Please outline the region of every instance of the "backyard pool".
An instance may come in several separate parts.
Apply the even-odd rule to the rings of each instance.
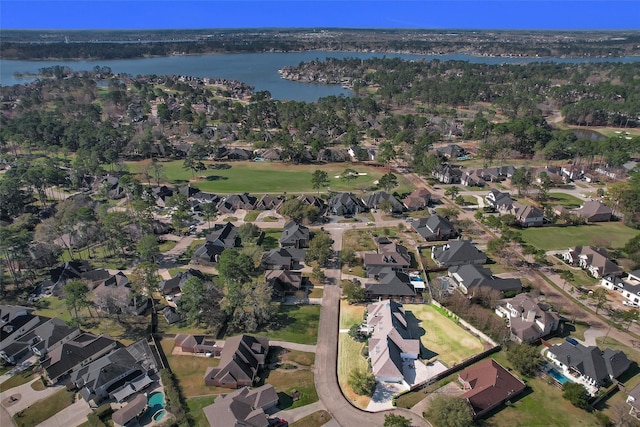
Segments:
[[[549,375],[553,377],[558,383],[563,384],[571,380],[568,379],[568,378],[558,371],[553,368],[551,368],[547,371],[548,375]]]
[[[148,407],[146,411],[141,418],[140,423],[142,425],[148,424],[152,421],[159,421],[163,418],[166,413],[165,406],[164,396],[162,392],[154,392],[148,395]]]

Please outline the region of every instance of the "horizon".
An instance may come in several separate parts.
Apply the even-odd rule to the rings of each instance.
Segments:
[[[314,0],[292,1],[284,0],[196,1],[190,0],[178,2],[164,1],[122,0],[118,1],[28,0],[0,0],[0,28],[5,31],[128,31],[266,29],[313,29],[473,31],[635,31],[640,29],[640,2],[620,0],[612,1],[597,0],[586,2],[571,0],[547,1],[524,0],[520,1],[489,0],[415,1],[357,1]]]

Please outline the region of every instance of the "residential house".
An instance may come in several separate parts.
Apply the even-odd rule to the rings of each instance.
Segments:
[[[271,425],[265,411],[278,405],[278,396],[274,387],[269,384],[253,389],[246,387],[231,393],[221,395],[216,399],[214,403],[202,409],[211,427],[227,427],[231,426],[244,427],[268,427]]]
[[[596,200],[592,200],[584,203],[582,207],[572,212],[584,218],[588,222],[600,222],[611,221],[613,214],[613,212],[611,208],[607,206]]]
[[[248,210],[253,210],[257,201],[256,197],[252,196],[245,192],[241,194],[233,194],[222,198],[218,203],[217,207],[219,212],[224,213],[232,213],[239,209]]]
[[[544,222],[544,212],[539,208],[535,206],[529,205],[521,205],[517,203],[513,203],[513,214],[515,217],[517,222],[523,227],[533,227],[542,226]]]
[[[353,161],[374,161],[376,157],[376,151],[372,148],[368,148],[357,146],[353,146],[348,149],[348,153],[352,160]]]
[[[511,198],[509,193],[500,192],[499,190],[493,189],[485,197],[485,201],[487,205],[491,207],[495,210],[502,213],[509,213],[512,211],[514,202]]]
[[[298,200],[309,206],[313,206],[317,208],[320,215],[324,212],[326,206],[324,200],[318,197],[311,195],[303,194],[297,197],[297,201]]]
[[[289,270],[267,270],[265,273],[265,281],[273,290],[273,297],[283,297],[287,295],[292,295],[296,292],[302,289],[302,273]]]
[[[237,388],[245,386],[251,386],[256,379],[260,370],[263,368],[269,349],[269,342],[268,338],[255,336],[243,335],[239,335],[226,339],[221,354],[219,366],[208,368],[204,377],[204,381],[207,386],[214,386],[230,388]]]
[[[422,187],[415,190],[402,200],[402,202],[408,211],[415,211],[419,210],[424,209],[431,203],[431,193],[425,188]]]
[[[367,284],[365,287],[365,296],[369,299],[404,299],[411,300],[415,298],[416,294],[416,290],[412,284],[410,276],[405,272],[393,270],[390,268],[386,268],[379,272],[377,282]]]
[[[167,202],[174,194],[173,190],[168,187],[163,185],[164,186],[156,187],[152,188],[151,192],[157,206],[162,207],[167,207]]]
[[[570,380],[584,385],[591,395],[595,395],[600,387],[610,384],[612,380],[619,377],[630,367],[631,363],[624,352],[608,348],[603,351],[598,346],[585,346],[572,339],[567,339],[564,343],[551,346],[547,351],[546,356]]]
[[[626,401],[629,404],[630,408],[629,414],[635,418],[640,419],[640,385],[637,385],[629,392]]]
[[[211,265],[217,263],[221,254],[224,250],[237,247],[241,244],[239,236],[237,234],[238,228],[230,222],[222,224],[215,224],[212,232],[207,235],[205,243],[197,248],[194,252],[193,258],[196,263],[204,265]]]
[[[158,288],[163,295],[168,295],[177,293],[181,292],[181,291],[185,284],[190,278],[195,277],[203,281],[207,280],[205,276],[201,271],[193,269],[187,269],[189,270],[179,272],[172,278],[167,280],[163,280],[159,283]]]
[[[328,208],[331,214],[336,215],[354,215],[365,211],[366,208],[362,201],[351,193],[338,193],[331,198],[328,203]]]
[[[181,351],[187,353],[211,353],[211,355],[217,357],[221,355],[222,347],[217,345],[215,340],[202,335],[178,334],[174,339],[175,347],[180,348]]]
[[[405,378],[403,373],[420,355],[420,338],[412,336],[407,320],[403,306],[395,301],[385,300],[367,305],[367,316],[364,329],[371,334],[368,341],[368,351],[373,373],[379,382],[403,382]]]
[[[476,264],[481,265],[487,263],[487,256],[468,240],[453,240],[441,246],[434,246],[432,249],[432,258],[438,266],[445,267],[455,266],[467,264]]]
[[[120,343],[105,335],[101,335],[97,336],[93,334],[85,332],[68,341],[59,344],[50,349],[46,358],[41,364],[46,381],[50,384],[55,384],[62,378],[70,374],[74,371],[87,364],[120,347]]]
[[[162,314],[165,319],[169,325],[172,325],[176,323],[179,323],[182,319],[180,315],[175,309],[174,307],[169,306],[162,308]]]
[[[631,303],[640,305],[640,269],[630,272],[624,279],[615,275],[608,275],[603,277],[600,284],[611,290],[620,292],[624,298]]]
[[[378,253],[364,253],[364,266],[367,273],[367,277],[377,277],[381,272],[389,269],[399,271],[404,271],[410,267],[411,257],[406,247],[395,243],[384,237],[376,239],[378,246]]]
[[[279,210],[285,200],[285,196],[273,196],[265,194],[256,202],[254,210]]]
[[[12,312],[7,310],[7,306],[3,306],[3,314],[7,313],[6,315],[7,321],[3,320],[0,324],[0,351],[5,349],[17,341],[21,337],[33,329],[50,320],[49,318],[43,317],[38,315],[34,315],[30,310],[24,310],[20,307],[19,311]]]
[[[470,169],[463,172],[461,178],[461,184],[465,186],[472,187],[482,187],[486,185],[485,177],[485,173],[484,169]]]
[[[109,314],[115,313],[142,314],[146,311],[149,305],[149,298],[142,296],[132,297],[131,285],[126,275],[122,272],[118,272],[96,286],[93,291],[93,301],[99,311],[105,312]]]
[[[466,399],[472,411],[474,418],[480,418],[505,402],[514,399],[526,389],[526,385],[518,378],[493,359],[485,359],[461,371],[458,377],[465,391],[460,397]]]
[[[447,240],[457,238],[459,234],[458,232],[451,222],[446,218],[436,214],[426,218],[417,219],[411,222],[412,228],[423,238],[427,241]]]
[[[118,402],[122,402],[129,397],[140,392],[155,382],[149,377],[157,371],[158,365],[145,338],[124,348],[120,348],[89,363],[72,372],[69,382],[77,389],[82,397],[90,406],[95,408],[106,399],[114,399]]]
[[[435,169],[431,174],[440,182],[446,184],[457,184],[461,183],[462,173],[461,169],[458,167],[454,167],[446,164],[443,168],[439,169]]]
[[[547,304],[539,301],[527,293],[522,293],[513,298],[500,302],[494,311],[501,317],[506,319],[510,329],[511,335],[511,340],[521,343],[524,342],[535,342],[541,338],[546,336],[557,330],[559,326],[561,318],[557,313],[553,312]]]
[[[229,160],[235,160],[242,161],[251,160],[253,157],[253,152],[249,150],[240,148],[230,148],[226,153],[226,158]]]
[[[21,359],[34,354],[41,358],[45,357],[50,349],[56,345],[65,342],[78,336],[81,332],[79,328],[72,328],[67,326],[65,322],[57,318],[53,318],[47,320],[19,337],[12,343],[0,350],[0,356],[8,363],[15,364]]]
[[[606,250],[592,246],[576,246],[575,248],[571,248],[561,253],[564,260],[571,265],[577,265],[586,270],[595,278],[599,278],[610,275],[616,275],[622,272],[622,269],[609,258]]]
[[[287,248],[276,248],[264,253],[261,262],[262,268],[269,270],[289,270],[297,268],[304,261],[305,255],[304,250],[291,247]]]
[[[502,278],[494,276],[490,270],[481,266],[472,264],[463,264],[449,267],[448,274],[456,283],[461,292],[468,295],[473,296],[476,289],[484,287],[498,291],[502,293],[509,292],[518,292],[522,290],[522,284],[520,279],[512,278]]]
[[[147,396],[144,394],[137,394],[135,398],[119,409],[112,413],[112,420],[115,427],[123,427],[128,424],[133,420],[138,418],[143,415],[147,408]]]
[[[286,248],[290,247],[298,249],[307,248],[309,244],[309,231],[308,227],[302,225],[296,221],[290,220],[285,223],[282,234],[279,240],[280,246]]]
[[[438,155],[443,156],[450,159],[457,159],[465,156],[469,153],[465,149],[461,147],[456,144],[451,144],[437,149],[436,151]]]
[[[393,195],[389,194],[384,191],[379,191],[371,194],[362,199],[364,206],[368,209],[383,209],[379,206],[383,206],[388,203],[390,212],[395,213],[401,213],[404,209],[404,205],[397,200]]]

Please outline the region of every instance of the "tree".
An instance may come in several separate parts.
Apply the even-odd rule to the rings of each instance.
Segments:
[[[324,272],[315,262],[312,268],[312,274],[311,272],[312,277],[315,281],[320,283],[324,282],[324,281],[326,277]]]
[[[85,307],[88,308],[92,305],[88,298],[89,290],[86,284],[80,281],[71,281],[64,284],[65,302],[68,310],[73,309],[74,315],[76,322],[79,322],[78,310]]]
[[[532,183],[532,175],[530,170],[524,167],[522,167],[517,169],[513,174],[511,180],[512,184],[517,188],[518,192],[518,196],[521,196],[523,192],[526,192]]]
[[[590,297],[594,302],[596,310],[595,309],[595,314],[598,314],[598,310],[604,308],[607,302],[608,291],[604,288],[600,287],[594,291],[590,296]]]
[[[153,235],[146,235],[141,238],[136,246],[136,250],[140,256],[141,260],[148,262],[155,262],[157,257],[160,255],[160,251],[159,244],[156,237]]]
[[[348,303],[351,304],[361,302],[365,300],[365,289],[358,283],[351,281],[346,281],[343,285],[343,293]]]
[[[349,330],[348,334],[354,341],[359,342],[364,342],[367,338],[365,334],[363,334],[361,330],[360,331],[361,325],[357,324],[354,324]]]
[[[449,196],[451,199],[455,199],[458,195],[460,192],[460,188],[456,186],[450,186],[452,187],[448,187],[445,191],[445,195]]]
[[[349,186],[351,181],[355,180],[359,177],[359,173],[353,169],[349,168],[348,168],[344,170],[340,176],[341,179]]]
[[[473,426],[474,422],[470,407],[465,399],[458,397],[453,397],[442,395],[438,395],[431,401],[427,410],[423,415],[428,420],[438,427],[466,427]]]
[[[252,223],[246,223],[241,225],[238,229],[237,234],[241,241],[244,246],[248,244],[255,244],[262,232],[259,227]]]
[[[569,282],[573,280],[574,278],[574,273],[569,270],[562,270],[560,273],[560,277],[563,281],[563,290],[565,289],[567,282]]]
[[[563,397],[570,402],[575,406],[582,409],[587,409],[589,405],[589,395],[587,391],[583,385],[578,383],[568,381],[562,385]]]
[[[375,388],[376,384],[375,376],[370,372],[361,368],[355,368],[350,372],[348,380],[349,384],[357,394],[365,396],[371,396]]]
[[[342,264],[346,264],[350,267],[355,267],[358,263],[358,258],[357,258],[355,250],[351,248],[344,248],[340,253],[339,259]]]
[[[389,141],[383,141],[379,146],[377,158],[381,163],[386,163],[389,169],[389,174],[391,169],[391,161],[397,158],[397,153],[393,144]]]
[[[235,249],[225,249],[221,254],[217,267],[218,273],[220,278],[225,285],[249,282],[255,270],[255,266],[253,260],[247,255]]]
[[[383,426],[386,427],[411,427],[412,425],[411,420],[402,416],[393,414],[386,414]]]
[[[129,278],[135,306],[138,307],[138,297],[145,294],[151,296],[153,292],[157,290],[160,281],[160,277],[158,274],[158,268],[155,263],[147,262],[141,262],[134,268]]]
[[[384,175],[379,179],[378,185],[388,192],[392,190],[394,188],[398,186],[398,181],[397,176],[392,173],[388,173]]]
[[[314,170],[311,181],[313,188],[318,190],[318,194],[320,194],[320,188],[328,186],[330,182],[328,176],[327,172],[322,170]]]
[[[200,278],[193,276],[188,279],[182,288],[182,294],[177,304],[179,311],[186,319],[189,324],[194,324],[197,326],[200,324],[203,311],[210,302],[207,299],[205,284]]]
[[[217,207],[215,203],[209,202],[210,203],[205,203],[201,205],[202,212],[204,216],[208,223],[208,228],[211,228],[211,220],[216,216],[218,211]]]
[[[536,348],[526,343],[520,344],[512,344],[508,346],[507,353],[507,358],[517,371],[518,370],[523,375],[530,377],[534,377],[542,361],[542,356]]]
[[[326,232],[319,230],[311,240],[306,255],[306,261],[309,262],[316,261],[319,266],[325,266],[333,254],[332,244],[333,242],[330,235]]]

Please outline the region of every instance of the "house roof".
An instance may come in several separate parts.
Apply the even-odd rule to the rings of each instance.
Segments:
[[[56,379],[60,376],[72,369],[82,362],[94,356],[105,352],[112,348],[116,348],[120,346],[118,342],[105,335],[98,336],[88,333],[84,333],[72,339],[51,349],[48,354],[48,358],[41,364],[47,373],[48,377],[52,380]]]
[[[392,207],[392,211],[397,212],[402,212],[404,209],[404,205],[397,200],[394,196],[383,191],[379,191],[371,194],[363,198],[362,200],[364,204],[367,208],[379,208],[380,204],[386,201],[390,203]]]
[[[214,224],[214,230],[206,236],[206,241],[211,243],[215,245],[221,246],[225,248],[232,248],[236,246],[237,233],[238,229],[235,225],[230,222],[227,222],[223,224]]]
[[[620,272],[621,270],[620,266],[611,261],[606,250],[592,246],[577,246],[569,250],[569,251],[573,253],[574,261],[578,259],[583,259],[587,265],[597,268],[598,272],[602,276]]]
[[[425,188],[420,187],[416,189],[405,198],[402,201],[407,208],[411,210],[417,210],[426,207],[431,199],[431,193]]]
[[[451,222],[446,218],[436,214],[426,218],[417,219],[411,222],[411,224],[414,230],[425,239],[429,239],[434,237],[447,236],[455,233],[455,229]]]
[[[461,396],[468,400],[476,416],[500,404],[505,401],[513,398],[525,390],[526,386],[522,381],[510,373],[496,361],[492,359],[485,359],[465,369],[459,374],[459,378],[469,385],[470,389]]]
[[[368,284],[365,290],[366,293],[371,296],[379,295],[408,296],[414,296],[416,293],[414,288],[410,283],[410,279],[407,273],[392,270],[389,268],[384,268],[380,271],[378,283]]]
[[[211,427],[268,427],[269,423],[268,419],[262,408],[266,405],[270,405],[273,401],[277,402],[278,397],[274,387],[268,383],[255,389],[245,387],[229,394],[219,396],[213,404],[202,409]]]
[[[304,226],[293,220],[290,220],[285,223],[282,234],[279,240],[281,245],[294,244],[301,240],[309,241],[309,229],[305,226]]]
[[[364,208],[363,202],[351,193],[338,193],[331,198],[328,203],[329,208],[334,211],[338,211],[344,208],[350,211],[354,209]]]
[[[176,274],[176,276],[170,279],[161,281],[158,286],[159,290],[163,293],[169,293],[174,290],[181,289],[188,280],[193,277],[197,277],[201,280],[206,280],[206,278],[202,272],[198,270],[194,269],[190,269],[186,271],[181,271]]]
[[[596,381],[600,384],[605,384],[609,382],[609,377],[616,378],[629,368],[630,362],[624,353],[620,351],[615,351],[608,348],[603,352],[596,346],[585,346],[579,343],[571,343],[566,341],[561,344],[556,344],[547,350],[554,355],[556,359],[565,365],[577,370],[582,374]]]
[[[300,289],[302,285],[302,273],[289,270],[267,270],[265,273],[265,279],[274,289],[278,293],[282,293]]]
[[[215,380],[222,380],[225,378],[231,378],[236,381],[253,381],[259,367],[263,365],[269,348],[269,340],[265,337],[261,337],[245,335],[239,335],[227,339],[221,352],[219,367],[211,368],[206,372],[205,377]]]
[[[134,399],[125,406],[120,409],[116,411],[112,414],[112,419],[114,423],[122,426],[124,425],[140,414],[146,409],[147,405],[147,397],[143,394],[138,394]]]
[[[597,215],[611,216],[613,213],[612,209],[609,207],[596,200],[592,200],[584,203],[584,205],[579,209],[575,210],[575,213],[587,219],[591,218]]]
[[[77,333],[80,329],[76,327],[74,328],[67,326],[65,322],[57,318],[47,319],[47,320],[16,339],[16,341],[2,350],[9,356],[22,352],[26,348],[33,346],[41,350],[48,349],[52,347],[73,333]]]
[[[497,290],[501,292],[518,291],[522,289],[522,284],[520,279],[512,278],[502,278],[493,276],[491,270],[477,265],[468,264],[449,267],[448,271],[450,276],[454,277],[459,284],[464,286],[469,291],[477,287],[486,287]]]
[[[442,246],[433,248],[434,259],[441,265],[449,265],[459,263],[486,262],[487,256],[468,240],[454,240]]]

